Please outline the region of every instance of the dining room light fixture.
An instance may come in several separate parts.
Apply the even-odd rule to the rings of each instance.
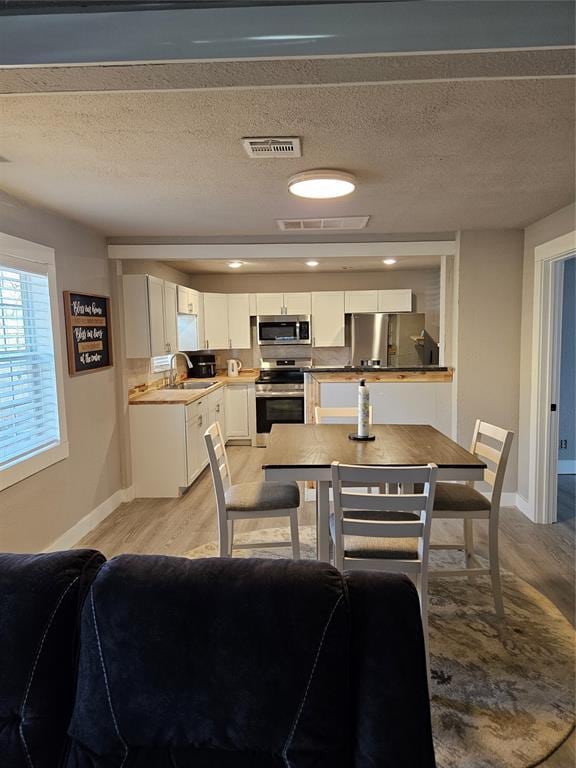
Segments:
[[[356,178],[351,174],[343,171],[331,170],[313,170],[299,173],[289,179],[288,186],[289,191],[296,196],[313,199],[326,199],[342,197],[352,193],[356,188]]]
[[[396,259],[392,258],[386,258],[388,259],[384,259],[383,262],[386,265],[392,265],[396,263]]]
[[[240,261],[233,261],[228,263],[228,267],[233,269],[237,269],[242,267],[244,262]]]
[[[315,260],[310,260],[306,262],[306,265],[309,267],[315,267],[319,265],[319,262]]]

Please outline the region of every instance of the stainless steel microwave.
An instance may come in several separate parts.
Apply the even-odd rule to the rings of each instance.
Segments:
[[[262,346],[271,345],[311,345],[311,320],[309,315],[292,316],[288,315],[281,316],[257,316],[258,344]]]

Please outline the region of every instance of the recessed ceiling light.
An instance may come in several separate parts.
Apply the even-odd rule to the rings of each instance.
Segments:
[[[243,262],[241,261],[233,261],[228,263],[228,267],[233,269],[237,269],[243,266]]]
[[[309,260],[311,261],[307,261],[306,264],[309,267],[315,267],[319,265],[319,262],[315,260]]]
[[[392,265],[396,263],[396,259],[390,258],[386,258],[388,259],[384,259],[383,262],[386,265]]]
[[[315,199],[325,199],[342,197],[354,191],[356,187],[356,178],[351,174],[343,171],[323,170],[314,170],[300,173],[290,178],[288,185],[289,191],[296,196]]]

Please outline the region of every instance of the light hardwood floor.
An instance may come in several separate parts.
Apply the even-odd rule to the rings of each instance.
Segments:
[[[151,499],[137,500],[121,506],[77,545],[99,549],[109,558],[121,553],[183,555],[195,547],[217,539],[216,515],[210,474],[206,469],[186,495],[179,499]],[[575,614],[574,563],[575,515],[568,513],[574,510],[574,481],[561,479],[562,512],[556,525],[540,526],[532,523],[516,509],[503,509],[501,519],[501,565],[526,580],[548,597],[573,624]],[[245,446],[228,447],[233,478],[239,482],[261,479],[262,450]],[[542,764],[546,768],[573,768],[576,764],[576,740],[574,734],[557,752]],[[432,527],[441,541],[461,535],[459,525],[448,521],[436,521]],[[240,521],[237,525],[238,533],[269,525],[277,527],[278,521]],[[314,504],[306,503],[299,520],[303,524],[312,524],[314,520]],[[486,531],[482,523],[477,523],[479,552],[486,551]]]

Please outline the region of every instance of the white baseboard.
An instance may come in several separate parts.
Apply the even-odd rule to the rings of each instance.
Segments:
[[[526,516],[533,521],[533,518],[531,512],[530,506],[527,499],[524,498],[520,493],[516,493],[516,501],[515,506]]]
[[[42,551],[49,552],[60,551],[72,548],[85,536],[89,533],[100,523],[105,519],[121,504],[133,500],[135,496],[134,486],[124,489],[120,489],[90,512]]]
[[[576,459],[564,459],[558,461],[558,474],[576,474]]]

